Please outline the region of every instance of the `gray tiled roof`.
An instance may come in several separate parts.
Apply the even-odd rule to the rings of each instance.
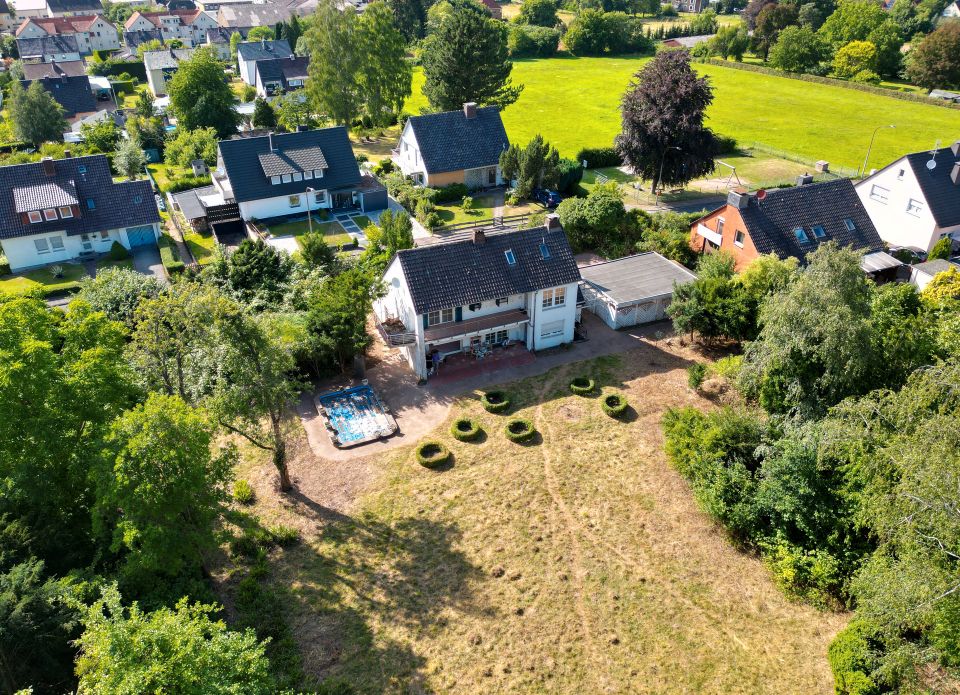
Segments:
[[[739,211],[754,245],[760,254],[775,253],[781,257],[793,256],[802,259],[822,242],[831,241],[865,252],[883,250],[883,244],[851,181],[846,178],[832,181],[799,186],[767,192],[763,202],[751,197],[749,205]],[[800,244],[793,231],[798,227],[802,227],[809,240],[808,244]],[[822,227],[826,235],[818,240],[811,230],[816,226]],[[855,228],[852,232],[846,225],[847,218],[853,222]]]
[[[583,279],[619,305],[625,305],[647,299],[671,294],[675,285],[681,285],[696,281],[696,275],[678,264],[654,252],[647,252],[614,260],[582,267],[581,272]]]
[[[282,21],[287,21],[292,14],[292,10],[274,5],[258,4],[246,4],[242,5],[225,5],[220,7],[217,18],[219,26],[230,27],[239,26],[243,27],[274,26]]]
[[[49,62],[41,63],[28,63],[22,65],[25,80],[36,80],[45,77],[59,77],[64,75],[73,76],[86,75],[84,63],[81,59],[76,61]]]
[[[296,157],[300,163],[314,163],[318,161],[316,150],[326,163],[323,178],[306,182],[302,181],[272,185],[261,164],[260,155],[270,153],[269,136],[264,136],[224,140],[219,143],[220,154],[237,202],[241,202],[279,196],[303,193],[306,186],[329,190],[355,187],[361,183],[360,172],[346,130],[340,126],[322,129],[273,135],[274,152],[281,157]],[[311,166],[303,168],[318,168]]]
[[[55,231],[65,231],[69,235],[98,232],[160,222],[160,218],[150,183],[146,180],[113,183],[108,158],[102,154],[53,161],[55,172],[52,177],[44,173],[42,163],[38,162],[0,167],[0,240]],[[58,185],[68,191],[73,190],[79,203],[80,216],[65,220],[47,221],[35,224],[25,223],[18,212],[14,191],[18,189],[38,190],[50,185]]]
[[[562,229],[547,230],[542,228],[487,234],[484,243],[476,243],[472,240],[433,244],[399,251],[397,255],[407,281],[416,313],[421,314],[440,309],[449,308],[571,283],[579,281],[581,277],[565,234]],[[511,249],[517,262],[513,265],[508,264],[505,253]],[[539,248],[542,242],[548,247],[549,257],[544,259]]]
[[[134,49],[143,44],[153,40],[163,41],[162,31],[159,29],[127,31],[123,33],[124,44],[130,49]]]
[[[103,12],[103,6],[101,0],[47,0],[47,4],[50,10],[54,12],[85,13],[98,13]]]
[[[239,33],[244,40],[252,27],[238,27],[226,28],[218,27],[208,29],[205,31],[206,42],[210,44],[229,44],[233,33]]]
[[[906,156],[917,179],[929,209],[939,227],[944,228],[960,225],[960,185],[953,183],[950,174],[958,159],[950,148],[940,148],[934,152],[928,151],[910,154]],[[936,167],[931,170],[927,168],[927,164],[932,158],[936,163]]]
[[[59,181],[61,182],[41,183],[28,186],[13,188],[14,205],[17,212],[25,212],[62,206],[78,205],[77,193],[73,181]]]
[[[271,152],[265,152],[257,155],[264,173],[268,177],[306,171],[321,170],[329,167],[322,151],[319,147],[310,147],[302,149]]]
[[[960,271],[960,264],[955,263],[944,259],[934,259],[922,263],[916,264],[912,266],[916,271],[921,272],[932,277],[942,272],[946,272],[952,268]]]
[[[508,147],[509,143],[498,108],[493,106],[478,108],[474,118],[468,120],[462,110],[410,117],[409,122],[414,132],[427,173],[431,174],[497,165],[502,151]]]
[[[79,113],[90,113],[97,110],[96,102],[91,89],[89,79],[86,75],[66,76],[60,77],[51,77],[38,80],[45,90],[49,92],[63,109],[66,116],[71,117]],[[22,84],[26,87],[31,83],[27,80],[23,80]]]
[[[289,88],[289,80],[294,79],[305,80],[308,75],[309,57],[298,57],[275,58],[256,61],[255,66],[261,83],[265,85],[270,82],[279,82],[284,90]]]
[[[189,221],[205,217],[207,215],[206,208],[200,199],[203,196],[217,195],[219,191],[214,185],[189,190],[173,194],[173,199],[177,204],[185,218]]]
[[[152,70],[178,67],[181,61],[187,60],[193,56],[195,49],[165,49],[154,51],[148,51],[143,54],[143,58],[144,64],[147,70]]]
[[[31,38],[17,39],[17,46],[21,57],[36,56],[43,56],[67,53],[79,53],[79,48],[76,37],[69,34]]]
[[[265,59],[280,58],[288,58],[293,52],[287,40],[273,40],[271,41],[264,41],[242,42],[238,45],[237,51],[239,57],[246,61],[256,61]]]

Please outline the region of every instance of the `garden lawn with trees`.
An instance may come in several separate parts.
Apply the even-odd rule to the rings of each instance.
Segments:
[[[693,63],[696,72],[709,77],[715,99],[707,111],[706,125],[717,134],[736,138],[739,144],[748,146],[756,142],[813,160],[825,159],[836,165],[854,169],[862,163],[874,127],[894,123],[898,128],[878,135],[870,155],[873,166],[882,166],[906,152],[927,150],[938,140],[951,143],[960,129],[960,111],[931,104],[915,103],[838,86],[826,85],[714,65]],[[619,102],[635,72],[651,59],[643,57],[563,57],[515,60],[512,75],[513,83],[525,85],[517,101],[504,109],[503,118],[511,142],[525,143],[538,133],[559,150],[561,156],[574,157],[583,147],[609,147],[620,130]],[[405,105],[406,112],[415,113],[428,104],[421,93],[423,77],[419,69],[414,73],[413,96]],[[797,113],[812,114],[816,117],[799,119]]]

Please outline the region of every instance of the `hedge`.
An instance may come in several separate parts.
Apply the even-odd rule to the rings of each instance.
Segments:
[[[807,74],[786,72],[763,66],[733,62],[717,58],[713,58],[706,62],[728,68],[742,70],[803,81],[835,86],[891,97],[897,99],[919,103],[930,104],[952,109],[960,109],[960,104],[916,94],[897,91],[872,85]]]
[[[628,406],[628,402],[626,398],[619,394],[611,394],[604,397],[601,401],[601,407],[606,414],[612,417],[619,417],[625,412]]]
[[[162,192],[169,193],[175,193],[191,189],[210,185],[212,182],[211,176],[203,176],[197,177],[190,175],[176,178],[170,181],[165,186],[159,187]]]
[[[587,161],[587,167],[592,169],[597,168],[614,166],[619,167],[623,163],[621,158],[614,148],[609,147],[603,148],[585,148],[580,150],[577,155],[577,161],[582,162]]]
[[[421,465],[428,468],[435,468],[447,462],[450,457],[450,452],[448,448],[438,441],[428,440],[420,444],[416,450],[416,458]]]
[[[528,25],[512,25],[509,30],[508,39],[508,50],[511,57],[541,57],[545,58],[552,57],[557,53],[561,37],[561,31],[552,28]]]
[[[472,419],[464,417],[465,418],[458,418],[452,425],[450,431],[452,436],[459,441],[472,441],[476,439],[482,431],[479,424]]]
[[[509,440],[516,443],[521,443],[530,440],[536,432],[532,422],[530,420],[517,418],[508,422],[504,429],[506,435]]]
[[[160,251],[161,262],[169,275],[182,272],[186,266],[180,259],[175,243],[168,235],[164,233],[160,237],[158,244]]]
[[[481,397],[481,404],[487,412],[498,414],[506,411],[510,405],[510,400],[503,391],[490,391],[485,393]]]
[[[575,377],[570,383],[570,390],[574,393],[580,395],[584,395],[593,391],[595,387],[595,383],[594,380],[584,377]]]
[[[465,184],[459,183],[455,183],[442,187],[429,189],[431,201],[435,203],[453,202],[457,202],[463,199],[463,197],[469,195],[469,190]]]
[[[132,80],[118,80],[114,81],[110,81],[111,86],[115,93],[119,95],[124,94],[135,94],[135,86]]]

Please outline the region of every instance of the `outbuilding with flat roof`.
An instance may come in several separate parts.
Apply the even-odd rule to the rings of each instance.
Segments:
[[[586,303],[586,308],[614,329],[625,328],[665,319],[675,286],[693,282],[697,277],[692,271],[654,252],[647,252],[580,268],[582,278],[581,287]]]

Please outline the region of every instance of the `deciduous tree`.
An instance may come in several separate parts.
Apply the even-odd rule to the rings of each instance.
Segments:
[[[784,29],[772,49],[769,58],[772,65],[778,69],[789,72],[804,73],[816,67],[828,54],[828,47],[819,35],[813,30],[806,26],[789,26]]]
[[[361,111],[363,100],[359,84],[359,76],[363,65],[364,49],[357,40],[356,26],[357,20],[354,12],[343,12],[330,0],[321,0],[304,37],[310,53],[309,76],[307,91],[315,111],[326,116],[338,124],[349,126]]]
[[[521,4],[520,11],[514,20],[516,23],[546,27],[555,27],[559,21],[557,14],[557,3],[553,0],[524,0]]]
[[[227,139],[236,133],[241,118],[234,108],[237,99],[225,79],[223,67],[212,50],[205,47],[196,50],[190,58],[181,62],[177,71],[167,84],[170,100],[170,111],[178,120],[178,129],[190,131],[200,128],[213,127],[219,139]]]
[[[147,158],[139,142],[131,138],[121,140],[114,154],[113,161],[114,166],[118,173],[126,177],[130,180],[135,180],[143,173],[147,162]]]
[[[935,30],[921,41],[911,52],[908,59],[907,74],[910,80],[928,89],[940,88],[953,89],[960,89],[960,21],[949,21],[943,23]]]
[[[165,160],[167,164],[188,168],[194,160],[202,160],[209,166],[214,166],[217,161],[217,134],[214,128],[209,127],[178,131],[176,136],[167,142],[165,150]]]
[[[411,95],[412,69],[406,58],[406,46],[403,36],[397,28],[392,11],[383,1],[370,4],[357,21],[357,40],[363,51],[363,66],[358,75],[358,85],[362,98],[365,112],[374,125],[387,125],[399,114],[407,97]]]
[[[753,48],[766,61],[770,50],[777,41],[782,31],[787,27],[797,23],[797,9],[795,5],[789,4],[769,4],[762,9],[757,18],[753,36]]]
[[[18,81],[11,84],[9,99],[7,105],[9,116],[12,123],[15,136],[20,140],[37,146],[46,141],[60,142],[67,127],[62,108],[44,87],[40,81],[33,81],[26,90]]]

